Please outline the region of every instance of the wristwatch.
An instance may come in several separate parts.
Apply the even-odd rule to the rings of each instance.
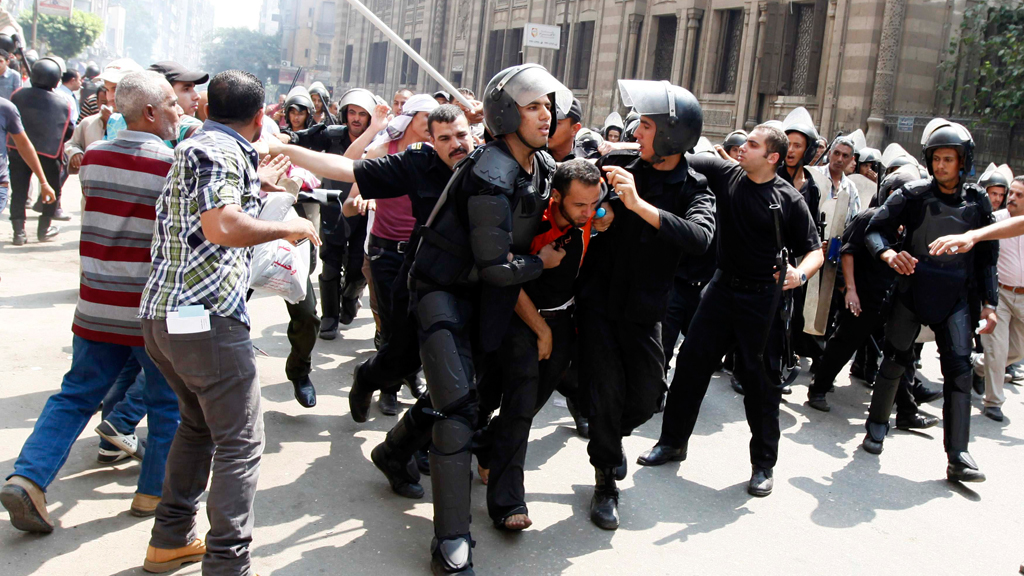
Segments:
[[[801,286],[806,284],[806,283],[808,279],[806,273],[802,270],[798,269],[799,277]]]

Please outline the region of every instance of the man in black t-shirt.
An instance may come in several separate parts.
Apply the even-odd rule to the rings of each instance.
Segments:
[[[752,436],[750,447],[752,474],[747,490],[753,496],[766,496],[771,493],[780,435],[779,415],[783,329],[778,313],[779,289],[790,290],[804,284],[822,265],[821,243],[811,214],[799,193],[775,173],[787,153],[788,139],[781,129],[760,124],[741,147],[738,164],[704,155],[687,158],[691,168],[706,176],[716,197],[718,234],[718,268],[691,323],[690,333],[699,336],[686,339],[678,356],[658,444],[638,459],[640,465],[655,465],[684,460],[703,398],[721,357],[734,345],[736,349],[735,369],[745,392],[744,405]],[[783,248],[803,259],[800,266],[777,270]]]

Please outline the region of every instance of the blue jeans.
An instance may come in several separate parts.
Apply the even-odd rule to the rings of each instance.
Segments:
[[[16,462],[13,474],[28,478],[45,490],[54,479],[67,459],[73,445],[94,413],[97,406],[110,390],[129,358],[137,360],[146,374],[143,396],[147,407],[149,433],[145,458],[142,464],[137,489],[139,493],[156,496],[161,494],[166,459],[180,419],[177,398],[160,372],[147,355],[144,348],[97,342],[74,336],[72,366],[64,377],[60,391],[48,399]]]
[[[0,213],[1,215],[7,206],[10,194],[10,184],[5,182],[0,184]]]
[[[114,429],[125,435],[133,434],[138,424],[146,413],[146,407],[143,396],[146,381],[140,363],[131,355],[114,384],[103,400],[102,419],[109,422]],[[113,444],[101,438],[99,448],[105,450],[119,450]]]

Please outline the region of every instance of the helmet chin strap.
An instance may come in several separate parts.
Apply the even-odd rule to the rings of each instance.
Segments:
[[[538,147],[532,145],[527,142],[521,135],[518,128],[513,134],[519,139],[522,144],[528,148],[533,152],[537,152],[548,148],[547,143],[542,146]]]

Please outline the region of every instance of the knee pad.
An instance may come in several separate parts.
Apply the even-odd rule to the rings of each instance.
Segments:
[[[457,298],[448,292],[440,291],[434,291],[425,294],[420,298],[417,307],[417,317],[420,323],[420,328],[426,331],[432,327],[443,325],[456,326],[461,325]]]
[[[452,333],[446,329],[441,329],[429,335],[421,346],[421,356],[428,389],[434,408],[442,412],[461,399],[469,396],[471,387]]]
[[[325,260],[319,280],[323,282],[338,282],[341,276],[340,269],[333,265],[328,263]]]
[[[895,381],[900,379],[903,375],[906,369],[904,364],[897,358],[887,355],[881,363],[878,371],[878,375],[885,379]]]
[[[448,418],[435,423],[433,431],[433,444],[430,450],[438,455],[451,456],[468,451],[471,447],[474,434],[472,427],[458,418]]]

